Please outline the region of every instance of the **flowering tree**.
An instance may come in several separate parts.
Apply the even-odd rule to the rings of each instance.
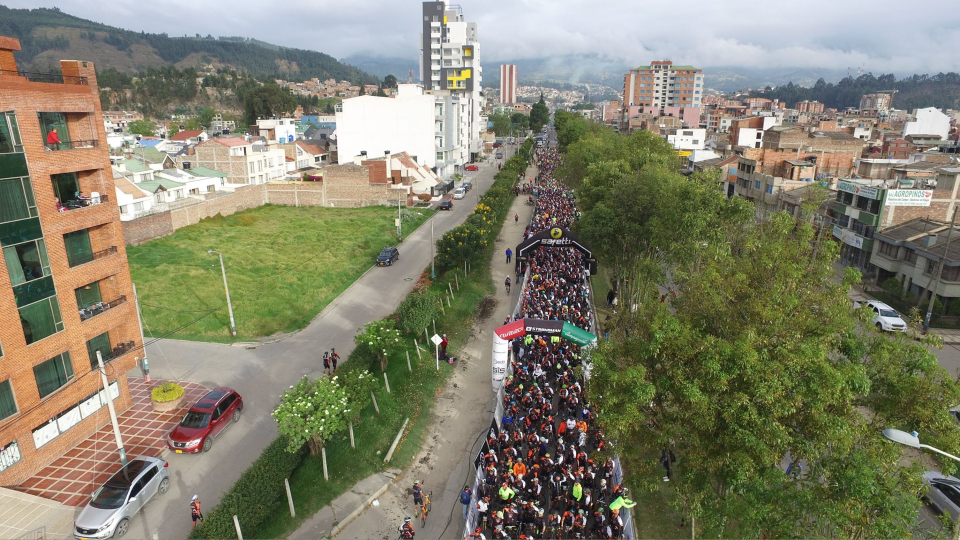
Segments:
[[[381,370],[385,371],[387,366],[389,355],[398,348],[400,347],[400,331],[396,329],[396,325],[394,321],[389,319],[385,319],[372,322],[365,325],[360,331],[355,338],[356,345],[366,345],[376,356],[380,363]]]
[[[306,443],[309,447],[311,455],[317,455],[328,440],[347,427],[347,415],[351,410],[347,394],[341,386],[337,377],[322,377],[312,380],[305,376],[281,395],[281,403],[272,414],[279,426],[279,431],[289,438],[288,452],[296,452]]]
[[[378,384],[377,378],[368,370],[353,370],[355,371],[343,374],[343,389],[347,398],[347,402],[350,408],[348,417],[351,423],[357,424],[360,419],[360,414],[369,399],[370,394]]]

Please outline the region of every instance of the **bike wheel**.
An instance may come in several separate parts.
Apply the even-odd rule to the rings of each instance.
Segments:
[[[427,507],[425,503],[421,508],[420,516],[421,520],[421,527],[424,527],[427,514]]]

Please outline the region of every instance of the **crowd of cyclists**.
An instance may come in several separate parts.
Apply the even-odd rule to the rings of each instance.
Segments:
[[[529,335],[513,340],[512,375],[505,380],[502,420],[498,430],[491,429],[482,458],[483,480],[473,498],[478,510],[477,529],[467,537],[500,539],[595,538],[621,538],[625,527],[621,509],[633,506],[622,486],[615,484],[613,459],[597,462],[591,457],[607,445],[583,394],[583,383],[575,370],[581,363],[579,347],[558,337]],[[520,307],[515,317],[566,321],[589,331],[592,320],[586,262],[581,253],[571,248],[540,248],[530,255],[528,279],[519,299]],[[579,217],[573,194],[553,177],[561,156],[552,148],[541,148],[536,156],[540,171],[528,188],[534,199],[534,214],[523,238],[554,227],[569,228]]]

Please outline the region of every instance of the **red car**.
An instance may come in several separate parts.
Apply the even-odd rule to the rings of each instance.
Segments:
[[[243,405],[242,397],[232,389],[223,387],[212,390],[191,407],[179,424],[170,432],[167,438],[167,446],[176,453],[198,453],[202,451],[207,451],[212,447],[213,441],[227,426],[234,422],[239,421]]]
[[[465,167],[465,170],[470,171],[475,171],[479,170],[479,166],[475,164],[470,164]]]

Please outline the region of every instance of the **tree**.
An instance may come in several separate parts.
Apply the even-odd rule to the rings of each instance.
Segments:
[[[380,97],[388,97],[386,93],[384,92],[383,87],[384,86],[378,86],[378,89],[375,95],[375,96]]]
[[[378,379],[369,371],[365,369],[362,370],[356,369],[354,370],[346,370],[339,376],[346,396],[349,407],[348,421],[352,424],[358,424],[361,418],[361,414],[366,405],[370,402],[370,397],[371,393],[379,384]]]
[[[544,125],[549,124],[550,112],[545,102],[543,94],[541,93],[539,101],[533,105],[530,115],[530,127],[535,133],[540,131]]]
[[[497,113],[489,116],[488,119],[493,125],[492,129],[496,134],[498,136],[506,136],[511,130],[511,117],[506,114]]]
[[[393,74],[389,74],[383,78],[383,88],[397,88],[398,82],[397,78]]]
[[[362,82],[361,84],[360,82],[358,95],[361,96],[366,95],[365,85]]]
[[[151,120],[146,119],[142,120],[138,120],[127,123],[127,131],[134,134],[151,137],[156,135],[157,123]]]
[[[258,118],[284,115],[292,112],[297,107],[297,102],[292,95],[275,84],[268,84],[249,91],[243,96],[244,106],[244,121],[249,125],[255,124]]]
[[[514,112],[510,117],[510,122],[517,128],[523,131],[529,129],[530,125],[530,118],[528,115],[521,112]]]
[[[281,402],[272,414],[278,424],[278,431],[289,439],[288,451],[292,453],[299,451],[304,444],[308,445],[311,455],[318,455],[327,441],[347,427],[347,416],[351,411],[347,394],[340,385],[337,378],[322,377],[312,380],[305,376],[281,395]]]
[[[395,351],[401,348],[399,341],[401,336],[394,321],[390,319],[385,319],[367,323],[355,337],[355,343],[360,346],[367,347],[375,356],[379,362],[382,371],[386,370],[389,358]]]

